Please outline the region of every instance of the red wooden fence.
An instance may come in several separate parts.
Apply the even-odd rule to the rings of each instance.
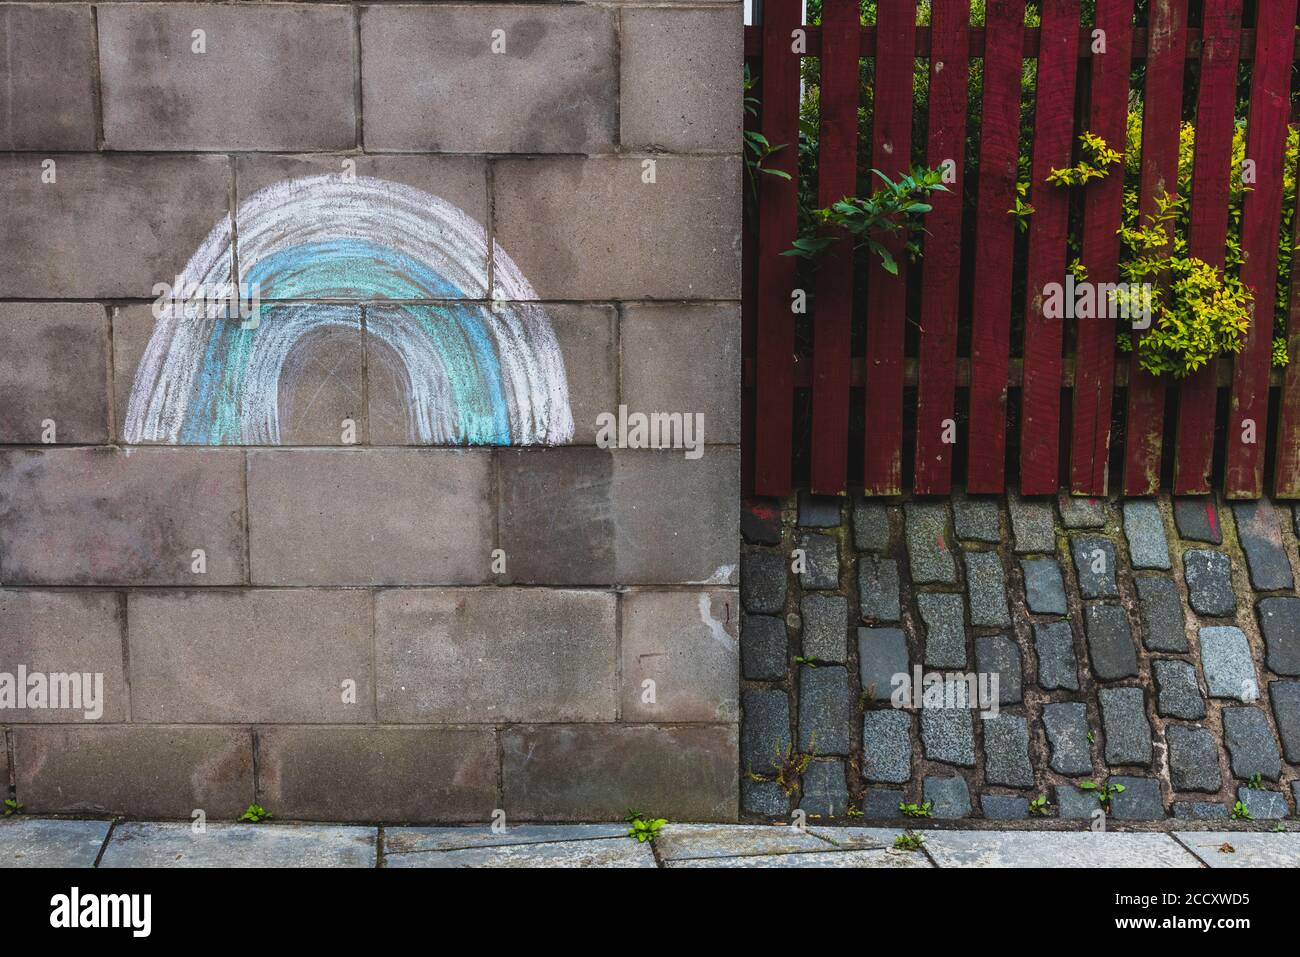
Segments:
[[[1268,491],[1264,463],[1273,455],[1272,492],[1300,499],[1300,253],[1292,273],[1288,369],[1273,373],[1270,361],[1292,65],[1297,58],[1295,0],[1259,2],[1258,23],[1242,27],[1243,0],[1205,0],[1201,23],[1188,25],[1188,0],[1151,0],[1147,24],[1134,25],[1134,0],[1096,0],[1096,23],[1080,23],[1080,0],[1042,0],[1040,27],[1025,26],[1022,0],[988,0],[984,24],[971,25],[969,0],[933,0],[930,24],[917,26],[915,0],[879,0],[876,24],[861,25],[858,0],[823,0],[821,24],[802,25],[800,0],[765,0],[762,24],[746,28],[745,55],[760,79],[761,117],[755,124],[772,144],[786,144],[764,163],[797,178],[801,58],[817,57],[820,68],[817,203],[824,207],[860,188],[863,168],[903,173],[913,160],[914,69],[919,61],[928,72],[927,138],[914,152],[928,167],[948,166],[957,183],[932,198],[922,259],[909,265],[893,240],[900,275],[889,275],[875,257],[855,259],[845,236],[820,257],[814,276],[810,355],[796,354],[796,259],[781,255],[797,236],[797,182],[761,174],[758,204],[747,219],[745,303],[745,483],[752,494],[783,495],[800,483],[819,493],[839,493],[858,475],[867,494],[946,494],[959,482],[971,492],[1045,494],[1064,487],[1082,495],[1157,493],[1169,436],[1176,494],[1211,492],[1218,430],[1226,496],[1251,499]],[[1239,62],[1249,67],[1246,145],[1256,175],[1241,212],[1242,281],[1255,292],[1255,317],[1242,352],[1178,383],[1142,371],[1136,354],[1116,359],[1114,320],[1056,320],[1043,317],[1043,286],[1065,279],[1068,233],[1080,235],[1079,257],[1092,282],[1115,281],[1119,273],[1122,172],[1088,185],[1072,216],[1072,191],[1043,184],[1050,170],[1070,165],[1077,136],[1086,129],[1123,148],[1133,64],[1145,64],[1139,203],[1144,216],[1176,178],[1186,61],[1199,60],[1189,253],[1217,266],[1224,262]],[[1024,264],[1016,263],[1016,193],[1023,69],[1028,61],[1034,76],[1029,233]],[[969,75],[974,62],[983,70],[974,205],[964,211]],[[1013,341],[1013,285],[1022,270],[1025,324],[1019,342]],[[855,272],[865,269],[865,327],[854,332]],[[870,103],[871,141],[858,143],[859,104]],[[1124,448],[1112,449],[1112,422],[1124,420]],[[1270,383],[1280,391],[1276,428],[1270,424]],[[861,58],[875,61],[865,89],[858,69]],[[961,408],[967,413],[955,447],[949,440]],[[1227,418],[1219,422],[1218,390],[1228,391]],[[965,267],[974,289],[963,297],[959,280]],[[1008,463],[1011,438],[1020,452]]]

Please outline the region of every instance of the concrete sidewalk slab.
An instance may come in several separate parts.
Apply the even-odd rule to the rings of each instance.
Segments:
[[[389,868],[513,868],[536,867],[595,868],[655,868],[657,864],[650,844],[637,842],[626,837],[466,848],[453,850],[391,854],[385,854],[385,866]]]
[[[662,828],[656,840],[656,848],[661,858],[666,861],[687,859],[703,859],[738,856],[769,855],[833,850],[828,842],[812,833],[787,826],[749,825],[699,825],[669,824]]]
[[[895,839],[907,829],[901,825],[897,828],[855,827],[817,827],[809,828],[809,832],[844,849],[865,849],[892,848]]]
[[[499,833],[493,832],[490,827],[480,825],[443,827],[432,826],[386,827],[384,831],[384,857],[400,854],[504,846],[569,842],[607,838],[626,838],[630,825],[623,823],[602,824],[518,825]]]
[[[124,823],[115,829],[100,866],[106,868],[150,867],[219,868],[288,867],[375,867],[377,863],[377,829],[372,827],[295,824],[268,824],[208,823],[204,832],[195,833],[187,823]]]
[[[940,867],[1110,867],[1119,868],[1142,867],[1200,867],[1199,861],[1167,833],[979,831],[934,831],[925,831],[925,848]]]
[[[693,868],[714,867],[737,868],[928,868],[933,866],[923,853],[888,850],[842,850],[713,858],[702,858],[664,861],[665,868]]]
[[[0,868],[33,868],[37,867],[88,868],[93,866],[108,834],[111,824],[107,821],[85,821],[27,818],[18,818],[0,823]]]
[[[1300,867],[1300,832],[1275,833],[1257,832],[1197,832],[1175,832],[1175,838],[1209,867],[1219,869],[1259,867]]]

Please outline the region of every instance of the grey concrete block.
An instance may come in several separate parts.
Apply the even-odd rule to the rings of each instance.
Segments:
[[[1138,675],[1136,651],[1126,610],[1121,606],[1092,603],[1085,607],[1087,640],[1093,670],[1098,677],[1104,680],[1114,680]]]
[[[1268,498],[1254,501],[1237,501],[1232,504],[1239,540],[1246,556],[1249,575],[1253,587],[1259,590],[1291,589],[1295,583],[1281,535],[1281,518]]]
[[[678,452],[621,450],[613,452],[592,448],[536,449],[499,453],[501,546],[508,554],[510,579],[516,583],[603,584],[734,583],[738,561],[739,521],[736,498],[739,487],[739,454],[733,447],[710,447],[699,460],[687,460]],[[776,610],[747,605],[749,611]]]
[[[491,453],[478,451],[396,449],[374,450],[257,450],[248,453],[249,549],[253,584],[467,584],[492,581],[493,511],[490,496]]]
[[[128,609],[133,716],[136,721],[168,723],[353,723],[374,721],[370,596],[363,591],[285,590],[197,591],[176,592],[136,591],[128,593]]]
[[[1054,559],[1041,558],[1037,559],[1022,559],[1020,563],[1025,583],[1026,604],[1031,612],[1042,614],[1064,615],[1068,612],[1067,600],[1060,566]]]
[[[1124,531],[1128,542],[1131,562],[1134,568],[1167,570],[1171,567],[1167,540],[1160,508],[1156,502],[1143,499],[1130,499],[1123,503]]]
[[[692,152],[713,150],[739,152],[742,115],[733,107],[741,98],[743,43],[742,8],[734,5],[725,8],[692,10],[624,8],[621,17],[620,42],[620,138],[623,148]]]
[[[1171,725],[1166,729],[1171,783],[1176,791],[1201,791],[1215,794],[1222,786],[1222,777],[1219,770],[1217,745],[1213,733],[1203,728],[1194,728],[1178,725]]]
[[[1189,550],[1184,553],[1184,568],[1191,606],[1198,614],[1217,617],[1233,616],[1236,608],[1236,600],[1232,586],[1230,561],[1227,555],[1220,552],[1208,550]]]
[[[1033,786],[1034,774],[1029,759],[1027,722],[1024,717],[1004,713],[983,721],[985,757],[985,779],[987,783],[1024,787]]]
[[[923,790],[924,800],[932,803],[931,812],[936,819],[955,819],[969,816],[971,812],[971,804],[969,790],[965,780],[960,777],[943,778],[931,776],[924,779]]]
[[[1152,758],[1152,739],[1151,728],[1144,709],[1144,691],[1140,688],[1109,688],[1098,691],[1105,737],[1105,760],[1112,765],[1150,765]]]
[[[0,823],[0,869],[21,868],[90,868],[94,866],[112,825],[111,821],[88,821],[15,817]]]
[[[892,559],[875,557],[871,555],[861,555],[858,564],[858,581],[861,617],[866,621],[897,622],[901,619],[900,588],[897,562]]]
[[[1228,750],[1233,774],[1237,777],[1247,781],[1256,773],[1272,781],[1278,781],[1281,769],[1280,756],[1265,714],[1261,709],[1249,707],[1225,707],[1222,712],[1224,740]]]
[[[803,596],[801,604],[802,634],[802,656],[820,661],[842,663],[847,661],[848,643],[848,608],[846,599],[839,595],[808,594]]]
[[[203,809],[210,819],[235,818],[254,800],[253,738],[249,729],[190,726],[168,727],[103,725],[78,727],[56,726],[14,728],[10,732],[14,743],[16,794],[28,813],[128,814],[136,818],[189,819],[194,809]]]
[[[228,585],[244,582],[243,458],[240,452],[211,450],[78,448],[45,450],[0,450],[0,579],[7,583],[68,584]],[[195,573],[193,550],[205,551],[206,573]]]
[[[787,669],[787,635],[785,623],[781,618],[773,616],[742,614],[740,635],[742,676],[748,680],[774,681],[784,679]]]
[[[492,588],[480,589],[381,590],[375,597],[375,662],[379,721],[387,723],[487,723],[515,721],[614,721],[617,697],[617,642],[614,595],[596,592]],[[735,683],[734,639],[728,667],[719,669]],[[638,652],[633,650],[627,660],[635,665]]]
[[[354,25],[351,10],[325,5],[215,5],[197,4],[113,4],[97,11],[105,148],[116,150],[239,150],[348,149],[357,145],[354,85]],[[193,52],[192,30],[205,30],[205,53]]]
[[[622,721],[733,723],[739,721],[738,680],[738,603],[736,590],[690,591],[661,591],[639,590],[625,594],[622,600]],[[557,606],[554,625],[557,630],[528,655],[533,661],[528,681],[536,681],[537,659],[555,658],[555,648],[565,648],[565,657],[569,657],[569,642],[555,640],[567,618],[569,633],[596,630]],[[536,590],[524,593],[519,617],[533,629],[539,605]],[[645,681],[654,680],[655,702],[646,702]],[[580,691],[576,701],[599,700],[593,691]],[[581,666],[569,665],[572,671],[582,671]]]
[[[588,6],[462,5],[368,7],[362,11],[360,27],[365,146],[370,150],[523,153],[596,153],[611,149],[617,137],[618,95],[616,13]]]
[[[900,628],[866,628],[858,627],[859,666],[861,685],[864,693],[872,700],[885,701],[890,699],[893,689],[893,679],[896,674],[910,675],[906,637]]]
[[[793,751],[793,743],[790,728],[790,710],[789,699],[785,692],[774,690],[745,690],[740,693],[743,713],[740,741],[740,761],[745,772],[762,775],[780,773],[785,756]]]
[[[0,673],[16,676],[25,667],[29,680],[35,673],[46,677],[47,691],[42,707],[19,708],[9,701],[1,713],[5,722],[57,723],[118,722],[128,719],[128,691],[124,668],[124,606],[119,596],[108,592],[12,590],[0,590]],[[0,782],[7,783],[7,758],[0,762]],[[57,704],[78,706],[54,708],[56,694],[57,685]],[[74,682],[51,676],[68,675]]]
[[[1092,774],[1093,769],[1088,738],[1087,707],[1082,703],[1050,703],[1043,706],[1042,719],[1051,749],[1050,767],[1061,774],[1074,775]]]
[[[318,867],[376,868],[378,832],[376,828],[273,823],[254,826],[239,823],[209,822],[205,831],[195,834],[190,823],[148,823],[126,822],[117,826],[99,864],[100,868],[256,868]]]
[[[277,726],[258,730],[259,802],[282,819],[369,822],[487,821],[497,805],[497,737],[492,729],[357,727],[305,727]],[[508,818],[522,817],[507,806]]]
[[[353,420],[358,441],[367,439],[364,393],[362,319],[360,307],[340,305],[278,305],[262,302],[258,322],[273,323],[284,321],[292,310],[320,310],[329,314],[329,323],[303,337],[290,351],[277,387],[279,445],[344,445],[344,419]],[[124,441],[129,405],[140,364],[152,337],[156,322],[151,304],[114,308],[113,322],[114,398],[118,441]],[[239,435],[231,435],[228,440],[215,441],[208,435],[193,443],[198,445],[243,444]]]
[[[739,299],[740,264],[740,206],[732,200],[740,195],[742,171],[738,158],[663,156],[645,161],[633,157],[508,159],[495,162],[496,238],[543,299]],[[645,182],[651,171],[643,162],[653,163],[654,182]]]
[[[171,282],[211,231],[229,212],[230,160],[221,156],[186,156],[66,155],[56,157],[56,182],[42,183],[41,156],[16,154],[0,158],[0,181],[6,184],[6,202],[0,206],[0,236],[7,237],[1,249],[6,268],[0,272],[0,297],[20,299],[153,298],[154,283]],[[184,210],[184,215],[159,216],[159,210]]]
[[[1046,690],[1064,689],[1079,690],[1078,664],[1075,654],[1072,630],[1069,622],[1056,621],[1034,625],[1035,651],[1038,658],[1038,672],[1039,684]]]
[[[649,843],[640,843],[623,837],[593,840],[580,840],[475,848],[425,853],[385,855],[385,868],[655,868],[657,864]]]
[[[924,659],[926,665],[935,668],[965,668],[968,661],[965,630],[965,609],[962,595],[955,593],[921,593],[916,596],[918,609],[925,626]]]
[[[1139,600],[1144,642],[1147,650],[1184,653],[1188,651],[1183,604],[1176,585],[1172,579],[1161,576],[1143,576],[1135,579]]]
[[[978,673],[989,675],[998,674],[998,703],[1003,704],[1021,703],[1023,692],[1023,667],[1019,648],[1014,641],[1004,636],[984,636],[975,639],[975,652]]]
[[[1267,649],[1267,662],[1269,669],[1279,674],[1293,676],[1300,675],[1300,597],[1274,597],[1260,600],[1256,608]]]
[[[0,73],[6,81],[0,88],[0,150],[92,150],[96,148],[95,85],[95,28],[91,6],[80,4],[6,4],[0,8],[0,34],[5,40],[0,57]]]
[[[47,443],[47,421],[53,424],[54,443],[104,443],[109,439],[108,410],[108,327],[104,307],[91,303],[4,303],[0,305],[0,442]],[[1,19],[7,8],[0,8]]]
[[[971,623],[976,626],[989,627],[1009,627],[1012,621],[1008,609],[1006,591],[1006,574],[997,552],[965,552],[964,556],[966,568]]]
[[[1157,690],[1157,711],[1161,716],[1198,720],[1206,715],[1205,702],[1198,683],[1195,668],[1188,662],[1169,659],[1155,659],[1151,663]]]
[[[1245,634],[1238,628],[1229,626],[1219,627],[1200,628],[1201,657],[1207,687],[1211,697],[1232,698],[1245,702],[1257,700],[1260,692],[1252,652]]]
[[[847,755],[852,747],[852,723],[853,700],[847,669],[837,666],[810,667],[805,665],[799,672],[799,749],[804,752],[822,755]]]
[[[810,818],[838,818],[844,816],[848,808],[849,797],[843,761],[818,759],[811,762],[802,775],[802,788],[799,799],[799,807],[805,811]]]
[[[630,304],[624,307],[620,330],[621,343],[620,400],[632,412],[678,412],[704,415],[703,441],[710,444],[733,444],[740,441],[740,308],[733,304]]]
[[[911,740],[912,717],[909,713],[899,710],[873,710],[865,712],[863,720],[863,753],[862,776],[867,781],[904,784],[910,779],[912,751]]]
[[[502,735],[505,811],[516,820],[601,820],[625,816],[628,808],[647,809],[670,819],[705,822],[736,820],[738,799],[737,734],[734,726],[686,726],[670,728],[639,726],[551,725],[509,728]]]

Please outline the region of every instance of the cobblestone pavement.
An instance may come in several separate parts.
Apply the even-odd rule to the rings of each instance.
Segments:
[[[789,867],[902,868],[961,867],[1300,867],[1300,832],[1198,831],[977,830],[846,827],[686,824],[667,824],[653,845],[628,838],[626,824],[520,825],[498,834],[485,827],[386,827],[302,824],[210,824],[197,835],[188,823],[122,823],[25,817],[0,823],[0,867],[128,868],[169,867],[596,867]],[[921,836],[920,849],[908,851],[893,847],[903,833]]]
[[[1298,511],[1266,501],[1220,504],[1215,498],[1132,500],[971,497],[900,502],[802,495],[785,501],[749,500],[742,511],[742,821],[789,821],[797,808],[811,821],[885,825],[911,811],[943,819],[1092,819],[1103,813],[1110,821],[1267,820],[1295,817],[1300,799],[1300,599],[1296,592]],[[953,693],[983,690],[989,700],[976,708]]]

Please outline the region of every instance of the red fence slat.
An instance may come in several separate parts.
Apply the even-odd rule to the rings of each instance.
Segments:
[[[866,342],[864,491],[870,495],[889,495],[901,493],[901,467],[903,434],[902,411],[904,376],[904,336],[907,264],[899,237],[881,238],[898,263],[898,276],[887,273],[876,255],[869,256]],[[877,48],[873,110],[873,167],[892,177],[908,169],[910,162],[916,8],[913,0],[880,0],[877,12]]]
[[[972,307],[967,491],[979,493],[1001,493],[1005,487],[1006,405],[1008,384],[1013,261],[1016,221],[1008,212],[1014,205],[1017,175],[1022,42],[1024,8],[1020,0],[989,0],[986,10],[986,42],[983,69],[983,92],[976,217],[974,273],[980,286]]]
[[[1157,197],[1177,193],[1177,174],[1183,80],[1187,38],[1187,0],[1151,0],[1143,113],[1139,213],[1144,218],[1155,211]],[[1130,358],[1124,480],[1124,494],[1136,496],[1156,495],[1159,491],[1166,390],[1165,380],[1142,370],[1136,348]]]
[[[1242,0],[1205,0],[1201,70],[1198,100],[1189,246],[1189,254],[1217,267],[1223,267],[1225,252],[1224,240],[1229,224],[1228,195],[1235,106]],[[1180,495],[1209,494],[1216,415],[1216,383],[1214,367],[1208,367],[1184,380],[1180,387],[1175,460],[1174,493]]]
[[[969,69],[967,36],[970,18],[970,0],[934,0],[932,11],[927,164],[932,168],[953,164],[949,193],[932,193],[933,210],[927,215],[922,274],[920,323],[921,327],[917,403],[914,491],[919,494],[948,494],[951,489],[952,443],[945,441],[945,422],[953,418],[955,401],[957,316]]]
[[[1253,317],[1242,353],[1236,356],[1228,427],[1225,495],[1229,498],[1258,498],[1262,493],[1265,442],[1268,434],[1269,386],[1277,272],[1277,247],[1281,218],[1283,163],[1290,109],[1290,84],[1297,0],[1272,0],[1259,6],[1251,95],[1247,128],[1246,161],[1254,164],[1255,180],[1243,203],[1242,246],[1245,259],[1241,271],[1242,282],[1254,291]]]
[[[791,299],[795,273],[795,258],[779,255],[791,246],[797,231],[797,184],[771,175],[760,176],[758,262],[762,264],[757,279],[755,398],[755,493],[762,495],[786,495],[791,488],[793,401],[793,368],[794,328]],[[797,177],[800,54],[793,52],[792,32],[801,26],[800,0],[769,0],[764,6],[762,74],[761,78],[762,126],[765,137],[775,146],[784,145],[765,165]]]
[[[1293,217],[1292,256],[1289,295],[1289,310],[1287,331],[1289,362],[1285,370],[1279,414],[1274,485],[1274,495],[1280,498],[1300,498],[1300,214]]]
[[[812,420],[810,484],[812,492],[832,494],[845,490],[847,477],[854,249],[847,233],[841,230],[838,241],[824,253],[818,268],[812,379]],[[818,202],[823,208],[845,197],[855,195],[858,133],[860,20],[858,0],[826,0],[823,7],[820,100],[821,122],[819,139]]]
[[[1097,295],[1098,318],[1077,320],[1075,380],[1072,408],[1070,483],[1073,494],[1103,496],[1107,493],[1111,415],[1114,386],[1116,321],[1110,304]],[[1105,52],[1093,55],[1089,130],[1104,139],[1109,146],[1123,152],[1126,134],[1134,0],[1097,0],[1095,27],[1104,33]],[[1110,175],[1086,187],[1081,260],[1093,285],[1117,281],[1120,242],[1117,231],[1121,226],[1124,170],[1122,165],[1111,169]]]
[[[1037,80],[1030,202],[1036,210],[1031,219],[1026,295],[1022,403],[1022,435],[1033,440],[1021,442],[1021,494],[1052,494],[1058,488],[1060,407],[1062,380],[1062,322],[1043,317],[1043,291],[1046,284],[1064,282],[1069,204],[1068,190],[1045,182],[1050,170],[1071,164],[1080,9],[1078,0],[1044,0]]]

